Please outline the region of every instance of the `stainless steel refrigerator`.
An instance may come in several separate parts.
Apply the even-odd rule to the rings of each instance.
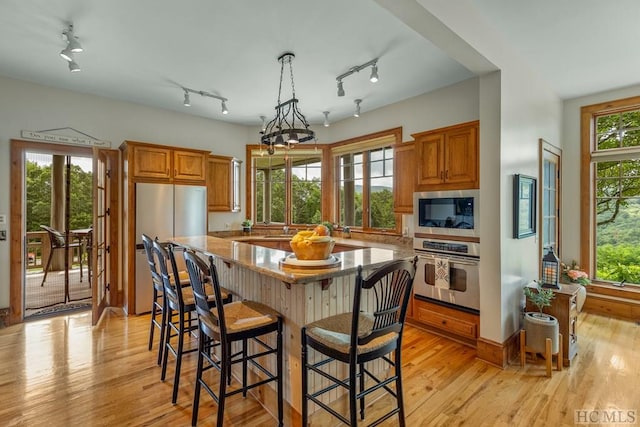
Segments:
[[[143,233],[153,238],[158,238],[162,241],[167,241],[172,237],[202,235],[207,234],[207,194],[205,186],[198,186],[163,184],[136,183],[136,254],[135,313],[139,314],[151,311],[152,297],[152,285],[150,272],[141,237]]]

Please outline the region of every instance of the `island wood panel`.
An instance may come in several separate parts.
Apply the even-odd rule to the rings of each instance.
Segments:
[[[284,397],[294,410],[300,413],[301,407],[301,329],[303,325],[328,316],[351,311],[353,300],[353,290],[355,282],[355,273],[334,278],[331,284],[326,290],[322,290],[321,283],[294,284],[289,287],[280,280],[240,266],[229,264],[218,258],[213,258],[222,285],[236,294],[234,300],[242,298],[263,303],[280,312],[285,319],[283,335],[284,353]],[[275,408],[275,384],[269,384],[259,388],[256,397],[268,408]],[[344,378],[349,374],[345,364],[334,362],[327,367],[331,374]],[[317,375],[309,375],[309,390],[314,390],[328,384],[326,380]],[[345,391],[336,389],[324,396],[324,401],[331,402],[338,399]],[[388,367],[383,362],[375,362],[367,366],[374,372],[381,373]],[[363,308],[370,309],[373,305],[373,294],[363,298]],[[275,360],[265,360],[267,368],[275,371]],[[311,350],[308,357],[311,361],[316,360],[317,354]],[[275,337],[270,337],[266,341],[275,346]],[[316,411],[315,405],[309,405],[309,413]]]

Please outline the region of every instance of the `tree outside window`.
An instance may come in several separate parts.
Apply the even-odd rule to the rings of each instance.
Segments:
[[[594,196],[595,210],[595,279],[619,282],[624,280],[628,283],[640,283],[640,230],[637,226],[640,222],[640,111],[637,107],[633,110],[595,116],[595,149],[592,153],[592,162],[595,167],[595,192]]]

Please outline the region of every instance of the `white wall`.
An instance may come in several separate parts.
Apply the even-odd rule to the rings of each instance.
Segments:
[[[328,128],[328,137],[330,142],[340,141],[370,133],[401,126],[403,127],[403,141],[412,141],[411,134],[479,119],[478,94],[479,81],[476,77],[465,81],[388,106],[369,111],[363,105],[361,117],[357,118],[352,117],[332,125]]]
[[[640,96],[640,84],[615,90],[603,92],[564,101],[563,112],[564,122],[562,138],[563,142],[563,168],[562,181],[563,185],[562,204],[565,214],[562,219],[563,240],[562,247],[564,260],[570,260],[574,259],[580,261],[580,231],[578,218],[574,215],[566,214],[580,204],[580,109],[584,106],[636,96]]]
[[[0,214],[9,214],[10,139],[20,139],[21,130],[35,131],[48,129],[70,127],[98,138],[112,142],[112,148],[116,148],[126,139],[209,150],[217,154],[244,158],[246,142],[251,141],[246,127],[118,101],[110,99],[42,86],[17,80],[0,77],[0,174]],[[9,303],[9,242],[0,240],[0,307],[7,307]],[[241,213],[235,215],[239,218],[244,217]],[[238,227],[241,219],[237,219]]]
[[[480,337],[502,343],[520,327],[520,309],[523,299],[522,287],[537,277],[539,263],[537,238],[512,239],[512,180],[515,173],[538,176],[538,139],[542,138],[554,144],[560,144],[562,116],[562,103],[555,93],[531,71],[532,69],[487,23],[471,1],[444,2],[437,0],[418,0],[431,26],[422,31],[435,36],[431,39],[443,50],[469,68],[477,70],[486,65],[477,58],[479,54],[501,72],[492,74],[488,72],[480,78],[480,109],[481,232],[482,249],[480,278],[481,282],[481,311]],[[411,17],[416,15],[415,2],[402,2],[412,7]],[[441,28],[435,28],[440,22]]]

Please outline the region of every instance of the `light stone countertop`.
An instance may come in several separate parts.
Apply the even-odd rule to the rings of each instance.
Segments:
[[[397,246],[372,242],[338,238],[334,238],[337,245],[354,247],[354,249],[332,254],[340,261],[334,266],[329,268],[319,267],[292,267],[288,265],[282,265],[282,261],[293,252],[263,247],[255,244],[245,243],[241,240],[248,240],[255,241],[261,239],[266,241],[281,240],[288,240],[283,237],[278,238],[254,236],[231,239],[203,235],[188,237],[174,237],[170,242],[189,248],[207,255],[212,255],[221,259],[226,263],[243,267],[280,280],[288,284],[301,284],[317,282],[325,282],[333,278],[349,274],[357,270],[358,265],[362,265],[364,270],[371,270],[385,263],[393,260],[410,258],[414,256],[413,249],[401,246]]]

